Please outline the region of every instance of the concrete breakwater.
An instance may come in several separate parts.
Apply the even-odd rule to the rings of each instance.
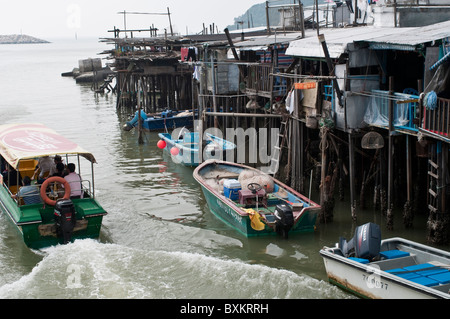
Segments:
[[[48,41],[36,38],[31,36],[20,34],[13,34],[11,35],[0,35],[0,44],[20,44],[47,43],[51,43]]]

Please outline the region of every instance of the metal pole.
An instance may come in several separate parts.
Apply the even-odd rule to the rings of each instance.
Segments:
[[[393,100],[389,99],[389,135],[388,158],[388,191],[387,198],[388,196],[387,213],[387,228],[392,231],[393,227],[392,195],[393,187],[393,160],[392,156],[393,146],[393,135],[394,131],[393,118],[393,109],[394,105]],[[392,95],[393,91],[393,79],[392,75],[389,79],[389,94]]]
[[[326,60],[329,71],[329,75],[334,75],[334,70],[327,46],[325,40],[325,35],[321,34],[317,36],[322,46]],[[333,80],[332,79],[334,89],[337,95],[339,104],[342,108],[343,107],[342,94],[338,84],[337,79]]]
[[[175,35],[173,33],[173,28],[172,26],[170,12],[169,7],[167,7],[167,9],[169,20],[170,28],[171,32],[171,36]]]
[[[233,113],[215,112],[204,112],[205,115],[212,116],[221,116],[228,117],[226,116],[237,117],[249,117],[274,118],[281,118],[282,116],[283,115],[275,114],[264,114],[244,113]]]
[[[270,28],[269,13],[269,1],[266,1],[266,18],[267,28],[267,32],[270,36],[271,32]]]

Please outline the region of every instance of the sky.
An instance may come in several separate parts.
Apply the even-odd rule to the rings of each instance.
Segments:
[[[22,1],[2,1],[0,8],[0,35],[15,34],[24,34],[46,40],[54,38],[87,37],[112,37],[112,33],[107,31],[116,27],[123,30],[124,24],[124,15],[118,13],[124,11],[129,12],[152,13],[150,14],[126,14],[126,29],[148,29],[152,24],[161,31],[167,29],[170,33],[170,26],[166,8],[170,9],[172,25],[175,33],[190,34],[201,32],[204,23],[207,27],[214,22],[221,33],[226,26],[234,23],[234,18],[241,15],[254,4],[266,2],[263,0],[171,0],[24,0]]]

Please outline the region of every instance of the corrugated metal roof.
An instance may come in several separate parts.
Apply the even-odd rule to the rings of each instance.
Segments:
[[[267,36],[257,36],[250,38],[248,38],[244,41],[234,43],[234,46],[239,48],[250,47],[256,47],[269,46],[274,44],[283,43],[288,43],[297,39],[301,37],[301,33],[293,32],[295,33],[279,33]]]
[[[339,56],[345,52],[348,44],[357,41],[365,40],[372,37],[374,33],[381,35],[388,34],[392,28],[385,28],[370,26],[362,26],[360,27],[354,27],[321,29],[320,33],[324,35],[328,50],[331,58],[339,58]],[[308,57],[321,58],[325,58],[322,47],[319,41],[316,30],[307,30],[305,38],[294,41],[291,42],[286,52],[287,55]]]
[[[376,36],[376,35],[371,38],[365,40],[366,42],[377,43],[393,44],[406,46],[407,45],[412,46],[416,46],[421,44],[438,40],[445,38],[450,36],[450,21],[443,22],[421,27],[399,28],[390,28],[394,29],[392,33],[381,36]],[[394,32],[395,29],[403,31],[401,32]]]
[[[397,28],[391,27],[384,27],[366,26],[328,29],[321,29],[320,33],[324,35],[331,58],[337,58],[346,51],[348,44],[354,42],[367,42],[375,49],[381,49],[414,50],[417,45],[445,38],[450,36],[450,21],[444,22],[422,27]],[[316,30],[308,30],[307,35],[304,39],[301,39],[291,42],[286,52],[286,55],[307,57],[320,58],[324,58],[323,49],[318,39]]]

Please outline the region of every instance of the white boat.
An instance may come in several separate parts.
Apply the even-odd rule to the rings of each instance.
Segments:
[[[319,251],[323,258],[328,278],[331,283],[362,298],[381,299],[450,299],[450,253],[439,249],[401,238],[393,238],[381,240],[381,235],[378,225],[368,223],[357,228],[353,239],[348,242],[341,238],[335,247],[325,247]]]

